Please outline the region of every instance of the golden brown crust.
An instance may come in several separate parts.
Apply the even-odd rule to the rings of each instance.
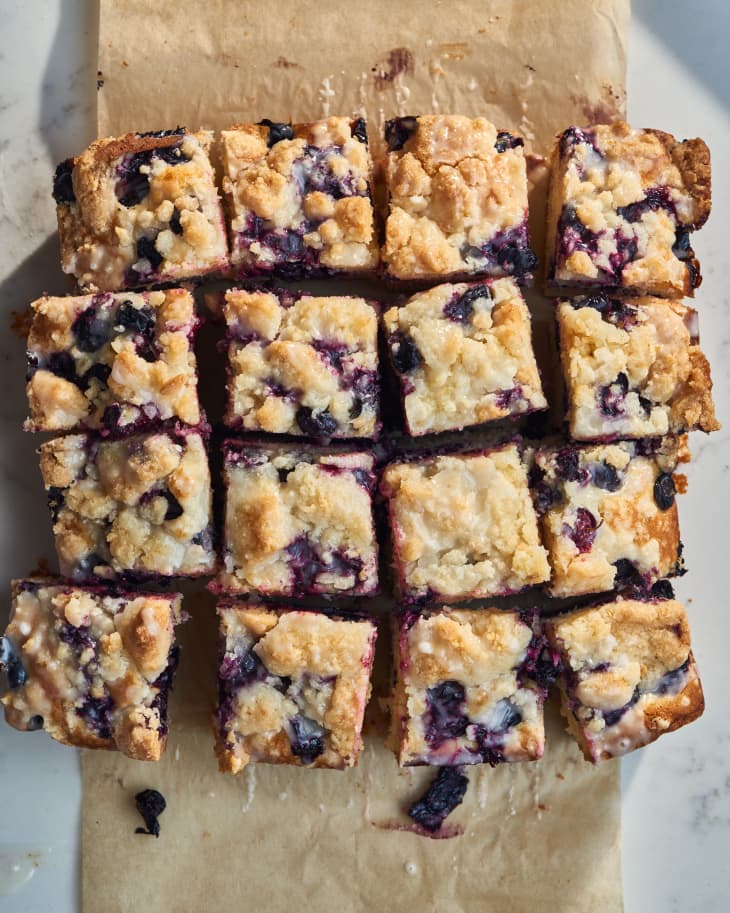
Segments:
[[[671,155],[672,159],[681,172],[686,188],[695,201],[696,210],[693,227],[697,229],[703,226],[710,214],[712,203],[711,180],[711,159],[709,149],[703,139],[695,138],[674,144],[671,149]]]

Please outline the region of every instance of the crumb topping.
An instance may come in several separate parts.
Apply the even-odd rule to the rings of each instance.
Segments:
[[[219,706],[218,719],[221,726],[217,749],[222,770],[238,773],[250,760],[338,768],[354,766],[362,746],[361,727],[370,689],[370,679],[376,630],[372,621],[334,618],[315,612],[255,607],[247,608],[223,602],[219,610],[224,648],[221,670],[225,697]],[[255,670],[244,677],[232,672],[237,662]]]
[[[389,206],[383,255],[389,275],[400,279],[440,277],[459,274],[520,275],[531,271],[536,262],[529,248],[526,221],[528,207],[526,169],[522,143],[517,143],[499,151],[497,129],[484,118],[432,115],[400,120],[413,122],[411,135],[388,153],[386,165],[386,180],[389,197]]]
[[[395,463],[388,466],[383,476],[383,492],[388,499],[396,565],[403,594],[418,599],[432,592],[445,601],[513,592],[547,580],[550,576],[546,553],[540,543],[536,518],[527,486],[526,470],[516,446],[510,445],[502,449],[479,454],[442,456],[410,463]]]
[[[373,456],[363,453],[330,453],[269,448],[247,451],[248,456],[229,451],[226,458],[225,479],[227,488],[224,563],[219,585],[227,592],[248,592],[256,590],[272,594],[290,595],[310,592],[344,594],[368,594],[377,589],[377,547],[372,519],[371,496]]]
[[[637,298],[629,301],[598,299],[600,310],[592,305],[593,299],[579,298],[561,302],[557,311],[563,369],[568,391],[571,436],[582,441],[611,436],[630,437],[655,437],[698,429],[708,432],[720,428],[715,416],[709,365],[692,333],[696,320],[696,312],[679,301],[665,301],[654,298]]]
[[[562,655],[566,672],[563,677],[564,709],[577,733],[586,757],[594,762],[621,755],[652,741],[662,734],[680,727],[701,715],[704,705],[701,687],[690,648],[690,634],[685,608],[673,599],[619,600],[575,612],[546,622],[548,637]]]
[[[544,740],[542,706],[544,697],[534,683],[525,678],[520,669],[533,636],[532,627],[521,619],[519,613],[488,609],[470,610],[443,609],[402,623],[398,643],[396,696],[394,702],[393,726],[401,764],[449,764],[533,760],[542,755]]]
[[[357,271],[374,269],[379,261],[371,195],[372,165],[367,144],[355,132],[351,121],[344,117],[331,117],[315,123],[289,125],[243,124],[222,132],[224,174],[223,187],[228,206],[233,265],[241,267],[244,274],[276,270],[280,263],[298,264],[304,272],[320,269]]]
[[[634,582],[622,579],[619,569],[627,563],[644,582],[649,584],[672,573],[678,560],[679,530],[673,483],[667,469],[668,458],[638,455],[630,442],[556,451],[538,451],[535,456],[536,466],[545,477],[536,490],[537,503],[549,504],[542,517],[542,529],[552,569],[551,594],[560,597],[606,591],[621,583]],[[663,475],[669,479],[671,503],[657,503],[656,482]]]
[[[135,436],[121,440],[99,441],[83,435],[71,435],[50,441],[40,447],[41,469],[54,521],[54,533],[62,573],[76,580],[111,578],[129,572],[167,576],[194,576],[211,572],[216,564],[212,545],[210,476],[203,438],[193,431],[182,435],[162,433]]]
[[[192,343],[197,324],[193,295],[179,288],[170,291],[97,295],[78,297],[44,297],[32,302],[33,318],[28,339],[28,398],[31,414],[25,425],[26,430],[44,431],[86,429],[108,430],[129,429],[154,421],[178,420],[195,426],[201,419],[196,386],[196,363]]]
[[[139,594],[132,598],[99,591],[46,584],[39,581],[14,581],[12,617],[5,634],[21,664],[23,680],[2,697],[7,721],[18,729],[44,728],[55,740],[80,746],[117,748],[137,760],[158,760],[164,750],[167,731],[166,699],[171,677],[174,626],[182,620],[180,595]]]
[[[234,289],[226,292],[224,312],[229,334],[229,399],[226,421],[231,426],[239,425],[245,429],[299,435],[317,433],[332,437],[373,437],[379,429],[377,322],[377,311],[365,299],[349,297],[319,297]]]
[[[443,284],[410,298],[404,306],[390,308],[383,317],[393,361],[400,378],[408,430],[413,435],[457,429],[547,407],[532,346],[530,315],[515,280],[505,278],[478,285]]]
[[[190,134],[182,130],[163,136],[129,134],[120,138],[95,140],[71,165],[71,192],[56,200],[63,271],[75,276],[82,290],[107,291],[175,281],[224,269],[228,262],[224,220],[209,153],[213,135],[209,130]]]

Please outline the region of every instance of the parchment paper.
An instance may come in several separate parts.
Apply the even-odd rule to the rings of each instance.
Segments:
[[[405,810],[433,775],[427,770],[400,771],[383,742],[389,635],[381,630],[375,690],[366,722],[366,747],[358,769],[341,773],[252,765],[238,778],[218,774],[212,748],[211,714],[215,696],[215,604],[201,586],[189,586],[185,605],[193,618],[182,628],[183,658],[171,709],[173,720],[166,757],[158,765],[134,762],[113,753],[83,752],[82,875],[84,913],[214,913],[331,910],[346,913],[621,913],[619,765],[609,761],[596,770],[582,760],[551,703],[547,710],[547,751],[541,763],[470,769],[470,787],[464,804],[448,820],[449,839],[430,840],[411,832]],[[489,116],[501,127],[521,131],[535,155],[545,154],[555,132],[568,124],[608,121],[623,114],[629,0],[497,3],[486,0],[411,3],[380,0],[358,3],[194,0],[102,0],[99,45],[99,136],[176,126],[223,128],[248,119],[309,120],[328,114],[367,114],[373,139],[388,116],[439,111]],[[134,808],[133,794],[148,787],[160,788],[167,801],[160,840],[133,833],[141,821]],[[536,347],[548,396],[557,386],[545,301],[531,292]],[[531,159],[533,235],[541,233],[546,173],[538,157]],[[213,341],[204,336],[200,361],[203,386],[221,388]],[[332,293],[354,291],[348,283],[331,283]],[[219,405],[208,400],[205,407],[214,419]]]
[[[100,136],[124,131],[161,129],[178,123],[220,129],[245,120],[310,120],[331,114],[367,113],[374,139],[388,116],[437,112],[489,116],[499,127],[517,129],[543,155],[557,130],[569,124],[606,121],[623,111],[625,100],[625,60],[629,13],[629,0],[367,0],[350,3],[328,0],[163,0],[101,0],[98,121]]]

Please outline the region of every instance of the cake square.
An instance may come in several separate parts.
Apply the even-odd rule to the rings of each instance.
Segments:
[[[443,608],[421,614],[411,611],[402,612],[397,625],[395,666],[396,674],[391,717],[391,740],[400,765],[455,765],[538,760],[544,751],[543,705],[547,694],[547,685],[554,681],[559,669],[555,655],[547,647],[535,614],[487,608],[468,610]]]
[[[546,552],[540,542],[536,515],[528,488],[527,466],[517,445],[511,444],[499,448],[472,453],[444,455],[389,464],[382,475],[381,492],[387,500],[392,541],[393,561],[400,597],[407,602],[450,602],[519,592],[528,587],[548,580],[550,574]]]
[[[472,284],[443,284],[410,297],[403,305],[390,308],[383,316],[391,363],[399,379],[407,432],[413,436],[462,428],[547,408],[532,345],[530,313],[514,279],[505,278]]]
[[[549,591],[555,598],[607,591],[630,584],[647,587],[660,578],[681,572],[681,548],[673,471],[677,461],[677,442],[669,440],[662,450],[649,442],[623,442],[602,445],[539,450],[535,453],[531,481],[536,509],[540,517],[543,538],[548,550],[552,576]]]
[[[224,181],[223,186],[227,207],[232,264],[236,275],[243,277],[272,273],[287,278],[321,274],[374,272],[379,259],[372,195],[372,166],[365,120],[331,117],[321,121],[291,125],[264,120],[257,124],[242,124],[222,132]]]
[[[193,577],[213,573],[216,563],[213,539],[210,473],[204,441],[199,432],[181,427],[167,431],[135,435],[117,440],[106,440],[90,435],[73,434],[51,440],[39,448],[41,470],[48,497],[61,573],[76,582],[117,579],[132,581],[175,576]]]
[[[210,130],[191,133],[179,126],[176,130],[127,134],[121,137],[96,140],[80,156],[63,161],[54,172],[53,195],[56,202],[63,272],[73,275],[83,291],[112,291],[168,283],[226,270],[228,254],[223,213],[208,153],[214,136]]]
[[[222,772],[239,773],[250,761],[338,769],[356,766],[362,745],[362,721],[371,690],[370,681],[377,628],[369,617],[239,603],[226,599],[219,604],[220,632],[219,700],[216,715],[216,751]]]
[[[364,299],[355,297],[323,297],[280,291],[232,289],[226,292],[224,308],[228,339],[228,406],[225,419],[228,426],[248,431],[261,431],[319,438],[375,438],[379,431],[378,310]]]
[[[27,344],[27,395],[31,414],[23,427],[32,431],[83,430],[90,429],[111,432],[130,432],[159,422],[178,421],[194,426],[202,421],[196,386],[196,364],[193,343],[198,321],[192,294],[180,288],[166,291],[62,297],[45,296],[32,303],[33,317]]]
[[[647,594],[640,598],[620,598],[545,621],[545,630],[552,646],[561,655],[563,671],[561,675],[562,711],[587,760],[594,763],[620,756],[652,742],[665,733],[673,731],[701,716],[704,709],[703,692],[690,645],[690,631],[684,607],[674,599],[668,581],[661,581],[661,593],[669,596]]]
[[[720,427],[715,416],[709,363],[699,347],[696,312],[679,301],[652,298],[618,299],[599,293],[558,302],[557,317],[561,358],[567,394],[567,416],[571,437],[578,440],[608,440],[618,438],[638,438],[680,434],[693,430],[713,431]]]
[[[691,296],[702,279],[690,242],[690,232],[703,226],[711,210],[711,171],[709,150],[700,138],[677,142],[672,135],[651,129],[635,129],[623,122],[566,130],[558,137],[552,154],[546,244],[547,288],[575,287],[613,289],[630,294],[670,297]]]
[[[215,588],[228,593],[259,593],[270,596],[341,595],[375,595],[378,587],[377,547],[372,514],[372,497],[376,482],[373,456],[367,453],[296,447],[288,444],[264,445],[231,440],[224,442],[224,481],[226,489],[223,564]]]
[[[527,176],[522,138],[497,129],[484,118],[473,119],[456,115],[429,115],[417,117],[400,117],[386,122],[385,135],[388,148],[385,175],[388,197],[388,210],[382,255],[388,278],[421,282],[485,276],[511,276],[527,282],[538,263],[529,241]]]
[[[137,760],[159,760],[165,749],[168,731],[168,698],[181,649],[175,645],[174,627],[184,620],[180,594],[127,593],[101,587],[82,588],[49,579],[33,578],[13,581],[11,617],[4,636],[0,640],[0,666],[5,668],[9,689],[2,698],[7,723],[21,730],[45,730],[54,740],[79,747],[116,749]]]

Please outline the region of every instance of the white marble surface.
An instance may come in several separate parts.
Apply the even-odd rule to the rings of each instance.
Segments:
[[[725,0],[708,0],[700,6],[674,0],[639,0],[635,4],[629,67],[629,115],[634,124],[665,128],[679,136],[703,135],[714,153],[714,205],[712,219],[695,240],[706,278],[697,298],[704,348],[712,363],[719,415],[727,428],[709,439],[693,435],[689,494],[679,503],[689,574],[677,583],[678,594],[689,604],[696,653],[705,686],[707,710],[702,720],[623,761],[623,867],[627,913],[726,913],[730,907],[730,666],[726,652],[730,637],[730,613],[725,605],[730,582],[725,521],[730,515],[730,290],[727,243],[730,232],[730,63],[725,41],[730,31],[730,7]],[[83,147],[93,135],[96,35],[95,4],[76,0],[0,0],[0,320],[6,329],[0,336],[0,360],[4,393],[0,400],[0,584],[35,567],[40,558],[53,556],[45,505],[33,451],[37,441],[17,431],[24,414],[22,342],[8,330],[11,310],[21,310],[42,291],[65,291],[66,283],[59,270],[49,179],[56,161]],[[32,879],[14,895],[0,898],[0,908],[8,913],[69,913],[79,908],[79,778],[77,754],[39,735],[23,735],[0,723],[0,884],[9,861],[29,853],[37,854],[24,862],[35,870]],[[543,913],[536,890],[536,913]]]

